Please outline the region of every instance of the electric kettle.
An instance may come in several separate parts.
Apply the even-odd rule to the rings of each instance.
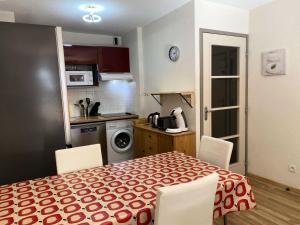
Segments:
[[[148,123],[150,123],[153,128],[157,128],[157,123],[159,116],[160,118],[160,113],[157,112],[149,114],[148,119],[147,118]]]

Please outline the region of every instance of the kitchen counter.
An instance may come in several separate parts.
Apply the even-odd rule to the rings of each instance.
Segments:
[[[195,134],[195,132],[193,131],[188,131],[177,133],[168,133],[164,131],[157,129],[159,128],[154,128],[149,124],[134,124],[133,128],[134,127],[139,128],[145,130],[152,132],[153,132],[166,135],[173,136],[177,136],[188,135]]]
[[[196,146],[195,148],[196,143],[195,132],[189,131],[178,133],[168,133],[164,131],[154,128],[152,128],[150,124],[135,123],[133,127],[134,129],[134,154],[135,158],[138,158],[168,152],[176,151],[181,152],[187,155],[196,156]]]
[[[71,117],[70,120],[70,124],[73,125],[83,124],[92,123],[102,122],[118,120],[136,119],[138,118],[138,115],[132,114],[130,115],[115,116],[109,117],[104,117],[100,115],[98,116],[80,117]]]

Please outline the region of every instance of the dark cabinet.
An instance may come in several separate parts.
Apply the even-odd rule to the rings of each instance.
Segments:
[[[81,65],[90,64],[97,64],[98,62],[98,49],[97,47],[87,46],[72,46],[68,47],[66,46],[64,47],[65,63],[68,64],[77,64]]]
[[[69,47],[65,46],[64,49],[65,60],[65,64],[85,65],[88,64],[98,64],[99,72],[106,73],[121,73],[130,72],[129,48],[119,47],[108,47],[86,46],[71,46]]]
[[[129,50],[128,48],[114,47],[99,47],[98,50],[98,64],[99,72],[108,73],[112,73],[117,72],[121,73],[126,72],[130,72],[129,57]]]
[[[55,150],[65,148],[66,145],[64,127],[64,119],[63,112],[60,80],[55,27],[26,24],[0,22],[0,69],[1,73],[0,78],[0,95],[4,96],[0,110],[1,121],[0,142],[0,224],[6,224],[2,218],[9,214],[3,210],[3,202],[9,195],[2,189],[1,185],[42,177],[56,175]],[[43,112],[47,109],[47,113]]]

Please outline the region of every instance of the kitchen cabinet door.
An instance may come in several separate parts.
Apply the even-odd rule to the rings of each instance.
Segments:
[[[196,153],[195,148],[196,150],[195,134],[190,134],[192,135],[188,135],[176,136],[178,137],[174,138],[173,149],[181,152],[187,155],[189,155],[195,157],[196,157]]]
[[[55,154],[55,150],[65,148],[66,144],[64,128],[64,120],[62,103],[61,86],[59,74],[59,68],[56,37],[57,33],[54,27],[37,25],[13,23],[1,23],[0,24],[0,68],[1,72],[0,79],[0,95],[4,97],[0,109],[1,120],[0,141],[0,190],[2,184],[7,184],[56,174]],[[3,211],[2,197],[3,191],[0,191],[0,224],[4,224],[3,215],[8,214]]]
[[[192,131],[185,132],[178,134],[173,134],[167,133],[151,127],[151,125],[147,124],[134,124],[134,157],[138,158],[158,154],[165,153],[173,151],[177,151],[192,156],[196,157],[196,143],[195,132],[190,132]]]
[[[175,139],[174,137],[169,135],[165,135],[161,134],[160,136],[159,134],[159,139],[158,152],[161,153],[171,152],[172,151],[176,150],[178,149],[174,149],[174,139]]]
[[[145,132],[141,129],[134,129],[134,158],[139,158],[144,157],[146,153],[145,150],[145,145],[144,134]]]
[[[68,64],[77,64],[81,65],[90,64],[97,64],[98,62],[98,51],[97,47],[87,46],[71,46],[69,47],[65,46],[64,49],[65,63]]]
[[[98,63],[99,71],[103,73],[121,73],[130,72],[129,57],[129,48],[111,47],[99,47],[98,50]]]

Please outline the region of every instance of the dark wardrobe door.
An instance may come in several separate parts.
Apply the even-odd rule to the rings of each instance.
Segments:
[[[0,184],[5,184],[35,178],[56,174],[54,151],[65,147],[65,140],[63,114],[59,74],[57,49],[55,28],[48,26],[8,23],[0,23],[0,96],[2,97],[0,105]]]

